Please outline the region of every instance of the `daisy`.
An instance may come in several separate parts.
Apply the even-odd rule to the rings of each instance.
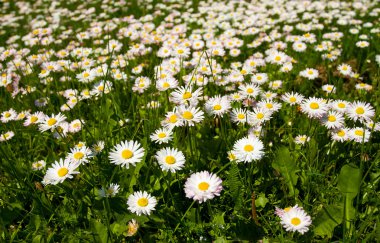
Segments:
[[[97,141],[96,143],[92,145],[91,149],[94,155],[99,154],[104,148],[104,141]]]
[[[51,184],[54,185],[61,183],[68,178],[70,179],[72,178],[74,174],[78,174],[79,172],[74,170],[78,167],[79,164],[75,163],[70,162],[72,161],[67,160],[59,159],[61,160],[55,162],[52,166],[52,167],[47,170],[42,182],[45,185]]]
[[[280,217],[282,226],[288,231],[294,232],[298,231],[299,233],[303,234],[309,230],[309,226],[311,225],[312,221],[310,216],[300,207],[297,206],[284,209]]]
[[[7,131],[7,132],[0,134],[0,142],[6,141],[11,139],[14,135],[14,132],[12,131]]]
[[[327,111],[328,110],[328,106],[326,104],[323,99],[319,98],[311,97],[312,98],[305,99],[301,104],[301,108],[302,112],[306,113],[310,118],[319,118],[323,116]]]
[[[157,129],[154,133],[150,135],[150,139],[155,142],[159,144],[166,143],[167,143],[172,140],[173,136],[172,138],[173,133],[171,129],[165,128],[159,128],[161,129]]]
[[[37,111],[39,112],[36,112],[32,114],[28,114],[26,115],[26,119],[23,124],[24,126],[28,126],[32,124],[37,124],[45,117],[44,113]]]
[[[210,199],[212,199],[216,196],[220,196],[220,192],[223,190],[222,184],[222,180],[218,176],[207,171],[198,172],[193,174],[187,179],[184,190],[187,198],[191,198],[195,201],[197,201],[200,203],[204,202]]]
[[[354,141],[359,143],[368,142],[371,134],[371,132],[367,129],[359,127],[356,127],[349,130],[349,135],[350,139]]]
[[[37,170],[41,170],[46,166],[46,162],[43,160],[39,160],[39,161],[32,163],[32,170],[37,171]]]
[[[4,123],[6,123],[12,120],[15,120],[17,116],[17,112],[14,109],[10,109],[10,110],[2,112],[1,115],[1,116],[0,120]]]
[[[231,120],[231,121],[235,123],[242,124],[246,123],[247,121],[247,110],[245,109],[239,108],[233,108],[230,114]]]
[[[150,215],[151,211],[155,210],[155,207],[157,203],[157,201],[155,197],[151,195],[144,191],[137,191],[129,196],[127,202],[128,208],[132,213],[136,213],[139,217],[141,214]]]
[[[66,120],[66,116],[60,113],[56,115],[52,114],[49,118],[49,116],[45,116],[41,121],[39,124],[39,130],[42,132],[49,130],[49,129],[52,130],[58,127],[60,124],[61,123]]]
[[[350,65],[346,64],[342,64],[340,65],[339,65],[337,69],[338,69],[338,70],[341,74],[346,76],[350,76],[350,75],[352,71],[352,67]]]
[[[350,129],[342,127],[344,128],[337,129],[330,132],[334,141],[342,142],[347,141],[350,139],[349,134],[349,130]]]
[[[166,113],[165,120],[162,121],[161,124],[163,126],[167,129],[172,129],[175,127],[183,126],[184,122],[180,117],[180,115],[176,112],[176,108],[174,111]]]
[[[217,95],[217,96],[210,98],[205,104],[205,110],[211,115],[221,117],[226,113],[228,112],[231,107],[230,102],[230,101],[227,96],[223,96]]]
[[[344,118],[342,114],[335,111],[329,111],[326,115],[322,117],[321,121],[323,125],[329,129],[337,129],[343,126],[344,124]]]
[[[190,126],[194,126],[196,122],[197,123],[200,123],[204,118],[204,112],[198,108],[194,107],[188,107],[182,106],[178,108],[178,113],[183,121],[184,121],[184,124]]]
[[[69,132],[74,133],[79,132],[82,128],[82,123],[84,123],[84,122],[78,119],[76,119],[72,121],[69,125]]]
[[[156,88],[160,91],[167,91],[165,90],[176,88],[178,86],[178,82],[175,78],[171,77],[169,77],[162,79],[158,79],[156,83]]]
[[[132,220],[128,222],[127,229],[127,231],[126,236],[130,237],[136,234],[137,230],[138,230],[139,226],[138,222],[134,219],[132,219]]]
[[[261,159],[264,155],[264,150],[263,152],[264,146],[263,144],[257,137],[253,136],[247,136],[235,142],[234,146],[233,147],[234,154],[236,155],[237,161],[238,162],[251,162],[255,160],[255,161]]]
[[[347,113],[348,117],[355,121],[360,120],[358,121],[365,122],[366,122],[372,119],[375,114],[375,110],[373,108],[370,104],[358,101],[356,101],[348,105],[347,109]]]
[[[307,78],[310,80],[313,80],[318,77],[319,73],[318,70],[309,68],[308,68],[305,70],[300,72],[300,76]]]
[[[271,119],[272,112],[264,107],[260,108],[261,107],[258,107],[254,109],[253,112],[248,112],[248,123],[251,125],[260,125],[267,121]]]
[[[121,187],[117,184],[113,183],[111,183],[108,188],[106,188],[102,187],[98,192],[100,197],[113,197],[119,192],[120,188]]]
[[[93,153],[92,152],[88,147],[84,146],[83,146],[80,148],[77,147],[70,149],[70,153],[67,155],[66,159],[70,160],[73,163],[83,164],[89,162],[89,159],[93,157]]]
[[[199,88],[193,92],[191,88],[182,87],[180,87],[173,91],[170,96],[170,100],[176,104],[188,104],[196,105],[198,102],[199,97],[202,95],[202,90],[203,89]]]
[[[349,103],[349,102],[342,100],[336,100],[331,103],[329,103],[329,107],[334,110],[340,113],[344,114],[346,111],[348,107]]]
[[[119,144],[115,145],[113,150],[109,153],[109,158],[113,164],[119,165],[123,166],[128,169],[130,164],[134,165],[137,163],[141,162],[144,156],[144,148],[141,147],[141,144],[135,141],[124,141]]]
[[[298,135],[297,137],[296,135],[295,142],[297,144],[299,144],[304,145],[305,143],[310,141],[310,137],[309,137],[305,135]]]
[[[253,98],[260,94],[261,92],[261,91],[260,87],[255,84],[251,83],[253,84],[241,85],[240,84],[239,89],[240,93],[247,97],[251,97]]]
[[[162,170],[165,171],[175,172],[183,167],[185,162],[185,158],[182,152],[174,148],[164,148],[156,152],[155,158],[157,159],[157,160]]]
[[[286,93],[280,97],[285,102],[291,105],[294,105],[299,104],[303,101],[304,97],[303,95],[293,92],[289,93]]]
[[[336,93],[336,89],[334,85],[327,84],[322,86],[322,90],[326,92],[327,93]]]
[[[281,104],[269,99],[265,99],[267,100],[263,100],[257,103],[257,107],[261,108],[266,109],[272,113],[276,112],[281,109]]]

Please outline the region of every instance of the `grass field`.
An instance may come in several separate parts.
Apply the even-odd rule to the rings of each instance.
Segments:
[[[227,1],[143,0],[93,1],[66,0],[8,1],[2,0],[0,26],[0,242],[334,242],[380,242],[380,236],[380,166],[380,83],[380,5],[378,0],[342,1]]]

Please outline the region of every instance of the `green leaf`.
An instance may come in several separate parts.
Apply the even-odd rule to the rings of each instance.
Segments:
[[[276,170],[284,177],[286,185],[288,186],[289,192],[289,196],[294,196],[295,194],[295,190],[294,186],[297,184],[298,176],[296,173],[299,170],[297,166],[294,158],[292,157],[290,152],[288,148],[284,147],[280,147],[277,151],[276,156],[273,163],[272,162],[272,167]]]
[[[352,200],[357,194],[359,192],[361,179],[361,171],[359,168],[355,167],[352,165],[344,165],[342,168],[338,178],[338,182],[337,186],[340,191],[349,199]]]
[[[40,243],[42,240],[42,235],[38,235],[34,237],[32,241],[32,243]]]
[[[265,206],[269,201],[265,196],[264,194],[260,194],[258,198],[255,201],[255,206],[258,207],[262,207],[264,208]]]
[[[334,205],[330,205],[328,206],[322,208],[322,209],[316,217],[313,223],[315,227],[314,231],[316,235],[321,236],[327,236],[330,238],[332,237],[335,227],[341,223],[343,218],[343,208],[340,204],[339,206]]]
[[[108,240],[108,236],[107,227],[102,224],[102,223],[97,221],[94,219],[93,218],[90,222],[90,225],[93,233],[94,231],[95,235],[96,233],[98,237],[97,241],[104,243],[106,243]]]

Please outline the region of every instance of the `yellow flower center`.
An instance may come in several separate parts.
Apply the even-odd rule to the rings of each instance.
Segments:
[[[362,107],[360,107],[356,109],[356,113],[361,115],[364,114],[365,111],[364,110]]]
[[[190,111],[186,111],[182,114],[183,118],[186,118],[184,119],[189,120],[193,119],[193,115]]]
[[[365,133],[361,130],[356,130],[355,133],[355,135],[359,136],[363,136],[364,134]]]
[[[239,114],[236,116],[240,119],[245,119],[245,115],[243,114]]]
[[[345,132],[342,130],[341,130],[336,134],[340,137],[341,137],[345,136]]]
[[[267,106],[266,107],[269,109],[273,108],[273,104],[269,103],[265,105]]]
[[[329,115],[328,117],[328,121],[331,122],[335,122],[336,121],[336,117],[333,115]]]
[[[292,208],[293,207],[288,207],[284,209],[285,212],[289,212]]]
[[[80,152],[76,152],[73,156],[76,160],[79,160],[83,158],[84,157],[84,153]]]
[[[275,61],[281,61],[281,57],[280,56],[276,56],[275,59]]]
[[[50,118],[47,122],[48,125],[51,126],[55,125],[57,122],[58,121],[54,118]]]
[[[248,93],[250,94],[254,92],[254,89],[250,88],[248,88],[247,90],[247,94]]]
[[[164,133],[159,133],[158,135],[159,139],[160,137],[161,139],[166,137],[166,134]]]
[[[295,97],[291,97],[290,96],[289,101],[292,103],[296,102],[296,98]]]
[[[291,219],[291,224],[295,226],[299,225],[301,222],[301,220],[299,218],[295,217]]]
[[[216,110],[221,110],[222,106],[221,108],[221,105],[218,104],[213,107],[215,111]]]
[[[347,106],[343,103],[338,103],[337,107],[338,106],[340,108],[345,108]]]
[[[170,116],[169,119],[170,123],[176,123],[177,121],[177,116],[174,114]]]
[[[247,152],[251,152],[255,149],[254,148],[252,145],[245,145],[244,148],[245,151]]]
[[[188,99],[192,98],[192,93],[190,92],[185,92],[183,95],[183,99]]]
[[[59,169],[58,172],[57,171],[59,177],[62,177],[68,174],[68,169],[64,167],[63,167]]]
[[[259,119],[263,119],[264,118],[264,114],[263,113],[259,113],[255,116]]]
[[[176,52],[179,54],[183,54],[184,52],[184,50],[180,49]]]
[[[132,158],[133,154],[133,152],[127,149],[126,149],[122,151],[122,155],[121,153],[123,159],[128,159]]]
[[[163,85],[164,88],[169,88],[170,86],[168,82],[164,82]]]
[[[137,204],[141,207],[146,207],[148,204],[148,199],[146,198],[140,198],[139,200],[138,198]]]
[[[166,156],[165,161],[167,164],[174,164],[176,161],[175,157],[174,157],[170,155],[168,156]]]
[[[314,102],[313,101],[310,105],[310,108],[316,110],[314,109],[319,109],[319,107],[318,103]]]
[[[201,191],[205,191],[208,190],[208,189],[210,185],[206,182],[201,182],[198,186],[198,187]]]
[[[7,113],[6,112],[4,116],[6,117],[4,118],[9,118],[11,115],[12,114],[8,112]]]

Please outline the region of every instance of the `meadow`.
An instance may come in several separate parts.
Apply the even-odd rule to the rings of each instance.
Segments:
[[[376,0],[339,1],[261,0],[248,1],[122,0],[10,1],[2,0],[0,10],[0,242],[269,242],[380,242],[380,134],[380,21],[380,2]]]

